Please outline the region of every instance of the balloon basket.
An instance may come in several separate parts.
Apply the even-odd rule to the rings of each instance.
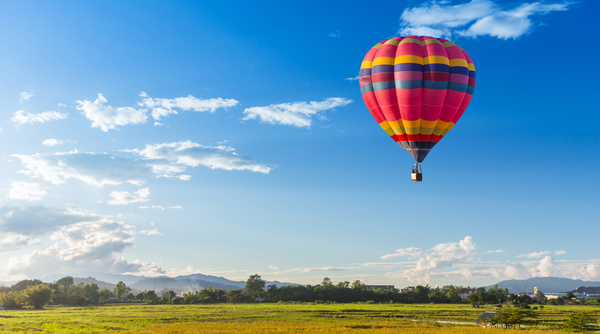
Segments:
[[[417,163],[415,164],[414,164],[412,168],[411,179],[412,182],[422,182],[422,167]]]

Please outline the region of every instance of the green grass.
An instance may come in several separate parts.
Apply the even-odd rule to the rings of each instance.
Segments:
[[[73,307],[52,307],[37,311],[32,310],[0,311],[0,333],[11,332],[48,333],[106,333],[130,330],[142,330],[151,325],[175,323],[207,321],[244,322],[267,321],[314,322],[356,322],[405,321],[410,320],[464,322],[473,323],[484,310],[491,310],[491,306],[477,309],[467,305],[441,304],[432,305],[380,304],[266,304],[174,305],[110,304],[103,306]],[[545,306],[544,310],[536,310],[540,315],[538,328],[554,328],[571,312],[590,310],[600,310],[600,306]]]

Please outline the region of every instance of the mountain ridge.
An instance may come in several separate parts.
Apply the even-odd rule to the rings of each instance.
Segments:
[[[547,293],[557,293],[571,291],[582,286],[600,286],[600,282],[587,281],[556,277],[534,277],[523,280],[518,280],[514,279],[501,281],[495,284],[490,285],[485,287],[488,288],[497,285],[501,289],[508,288],[510,293],[533,292],[535,286],[540,291]]]

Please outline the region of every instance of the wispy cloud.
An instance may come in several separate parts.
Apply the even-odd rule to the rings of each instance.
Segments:
[[[215,98],[207,99],[200,99],[190,95],[186,97],[180,97],[172,99],[158,98],[149,97],[144,91],[140,95],[144,100],[137,105],[147,108],[151,111],[152,117],[156,120],[171,114],[178,114],[178,110],[182,111],[209,112],[214,112],[218,109],[225,109],[238,105],[239,101],[232,99]]]
[[[359,80],[359,76],[357,76],[353,77],[346,78],[343,80],[350,81],[354,81]]]
[[[157,206],[153,205],[151,206],[141,206],[138,208],[143,209],[148,209],[160,211],[164,211],[165,209],[165,208],[161,206]]]
[[[353,102],[352,100],[339,97],[332,97],[322,101],[313,101],[307,102],[303,101],[290,103],[274,104],[268,106],[247,108],[243,111],[246,116],[242,120],[258,119],[262,122],[272,124],[289,125],[299,127],[310,127],[312,123],[312,117],[324,111],[347,105]]]
[[[144,235],[149,235],[147,236],[154,235],[163,235],[163,233],[156,229],[151,229],[153,230],[141,230],[136,233],[138,233]]]
[[[408,247],[410,248],[398,249],[393,253],[382,256],[381,259],[388,259],[398,257],[409,256],[414,258],[422,254],[423,251],[419,248],[415,247]]]
[[[21,93],[20,94],[19,101],[22,102],[28,100],[32,97],[33,97],[33,94],[27,92],[23,92]]]
[[[550,253],[549,251],[543,251],[541,252],[533,252],[525,254],[518,255],[517,258],[525,258],[523,257],[530,258],[539,258]]]
[[[10,120],[17,126],[23,125],[25,124],[44,123],[48,121],[66,119],[68,115],[66,113],[62,113],[55,111],[48,111],[40,113],[35,114],[27,113],[26,115],[24,110],[14,111],[14,115]]]
[[[43,141],[42,144],[43,145],[48,147],[52,147],[57,145],[61,145],[64,144],[64,141],[55,139],[56,138],[51,138],[53,139],[48,139]]]
[[[335,30],[334,32],[327,34],[327,37],[340,37],[341,35],[339,30]]]
[[[54,184],[60,184],[65,183],[67,179],[77,179],[89,184],[101,187],[105,185],[116,185],[127,183],[140,186],[149,178],[158,178],[162,177],[186,181],[191,179],[190,175],[183,174],[188,169],[202,165],[211,169],[234,170],[244,170],[266,174],[270,172],[272,167],[265,163],[260,163],[253,159],[235,152],[235,148],[228,146],[204,146],[190,141],[148,145],[143,149],[126,149],[121,151],[135,154],[143,159],[135,159],[104,153],[95,153],[74,151],[53,153],[26,155],[12,155],[20,160],[24,168],[18,172],[34,178],[41,178]]]
[[[113,107],[108,105],[108,101],[102,94],[98,94],[98,98],[94,101],[82,100],[77,101],[78,104],[77,109],[82,111],[85,117],[92,122],[92,128],[99,128],[106,133],[111,129],[116,129],[121,126],[145,123],[148,118],[148,112],[156,120],[171,114],[178,114],[178,110],[180,111],[213,112],[221,108],[225,109],[239,104],[238,100],[217,98],[209,99],[200,99],[190,95],[186,97],[180,97],[172,99],[156,98],[152,98],[143,92],[139,95],[142,97],[142,101],[137,103],[137,107]],[[156,121],[154,125],[163,125]]]
[[[513,8],[504,8],[491,0],[473,0],[469,2],[453,5],[448,1],[437,1],[433,0],[425,2],[419,6],[405,9],[400,18],[400,28],[398,32],[401,36],[416,35],[451,38],[455,35],[466,37],[490,36],[503,39],[517,38],[530,32],[535,25],[534,18],[556,11],[566,11],[574,3],[568,2],[553,3],[536,2],[523,4]]]
[[[567,252],[563,250],[559,250],[561,251],[556,251],[555,254],[556,256],[561,255],[567,254]]]
[[[505,253],[505,251],[500,249],[496,250],[489,250],[482,253],[482,254],[486,254],[501,253]]]
[[[111,192],[110,196],[113,198],[106,203],[109,205],[125,205],[133,203],[144,202],[149,201],[148,197],[150,193],[149,188],[143,188],[136,191],[133,195],[127,191],[120,192],[116,191]]]
[[[12,182],[11,189],[8,198],[16,200],[35,201],[40,200],[48,193],[43,189],[45,188],[38,183],[18,182]]]

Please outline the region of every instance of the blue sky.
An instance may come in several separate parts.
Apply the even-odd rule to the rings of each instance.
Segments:
[[[518,2],[477,0],[448,2],[379,1],[380,12],[366,12],[363,5],[340,2],[176,2],[0,2],[0,159],[0,281],[85,272],[104,272],[170,276],[198,272],[240,280],[259,272],[265,279],[315,284],[327,275],[335,281],[360,279],[367,283],[405,285],[416,283],[482,285],[505,279],[550,276],[600,280],[600,247],[597,241],[600,153],[596,91],[600,69],[589,64],[600,51],[589,35],[597,30],[594,14],[600,9],[595,2]],[[478,80],[473,100],[462,119],[424,161],[424,183],[410,183],[409,169],[415,161],[386,135],[375,122],[362,101],[356,77],[364,54],[380,40],[409,33],[448,38],[465,49],[474,61]]]

